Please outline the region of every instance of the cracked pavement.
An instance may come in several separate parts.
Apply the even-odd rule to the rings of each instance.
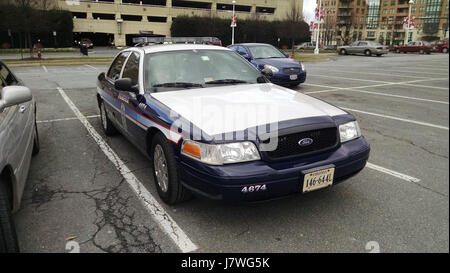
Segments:
[[[447,252],[449,247],[449,131],[364,114],[354,113],[358,119],[363,133],[372,146],[370,162],[420,179],[418,183],[408,182],[378,171],[366,168],[357,176],[344,183],[328,189],[261,204],[228,206],[197,199],[171,207],[162,204],[156,192],[148,159],[122,136],[108,137],[104,135],[98,118],[88,119],[94,128],[194,243],[199,246],[199,252],[366,252],[365,246],[368,241],[378,241],[381,252]],[[70,238],[79,243],[81,252],[179,252],[177,248],[148,213],[140,199],[124,181],[122,175],[106,157],[78,119],[38,123],[41,143],[41,153],[33,159],[21,206],[15,217],[20,246],[23,252],[65,252],[66,239]],[[333,62],[306,64],[308,72],[307,83],[296,90],[303,93],[339,88],[369,86],[360,90],[421,98],[449,102],[448,55],[390,54],[384,57],[340,56]],[[84,116],[98,115],[95,94],[96,76],[107,67],[65,66],[61,67],[47,67],[48,73],[39,67],[12,68],[33,91],[38,102],[38,120],[49,120],[75,117],[55,88],[60,85]],[[355,92],[340,89],[332,92],[316,93],[310,95],[339,106],[447,126],[449,122],[448,104],[420,101]],[[421,82],[417,86],[395,85],[369,87],[378,83],[370,81],[397,82],[413,80],[425,78],[448,78]],[[335,78],[342,76],[353,80]]]

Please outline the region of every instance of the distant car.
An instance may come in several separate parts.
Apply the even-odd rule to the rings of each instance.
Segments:
[[[273,74],[271,78],[271,82],[279,85],[290,86],[296,86],[302,83],[306,80],[306,70],[303,64],[293,59],[289,58],[287,54],[285,54],[270,44],[248,43],[244,44],[237,44],[229,46],[229,48],[236,52],[246,59],[259,70],[268,69],[272,70]]]
[[[449,40],[440,40],[438,41],[434,41],[436,42],[432,43],[432,52],[437,52],[448,53],[449,51]]]
[[[90,39],[84,38],[79,42],[80,47],[84,47],[92,49],[94,47],[93,43]]]
[[[334,45],[326,45],[322,48],[325,50],[335,50],[336,48],[336,46]]]
[[[315,47],[315,43],[313,42],[306,42],[304,43],[303,43],[299,45],[295,46],[295,49],[314,49]]]
[[[432,47],[429,42],[419,41],[412,41],[410,42],[409,42],[405,45],[399,45],[394,47],[395,52],[398,53],[418,52],[418,53],[422,54],[427,53],[425,54],[430,54],[432,49]]]
[[[30,90],[22,84],[5,65],[0,60],[0,253],[7,252],[19,252],[19,248],[14,224],[12,216],[12,212],[17,211],[20,206],[20,202],[30,166],[31,156],[39,153],[39,142],[38,133],[36,125],[36,104]]]
[[[357,54],[363,54],[366,56],[372,56],[374,53],[376,56],[380,56],[389,52],[389,48],[386,46],[384,46],[377,42],[373,41],[356,41],[351,44],[352,45],[338,47],[337,50],[340,55]]]

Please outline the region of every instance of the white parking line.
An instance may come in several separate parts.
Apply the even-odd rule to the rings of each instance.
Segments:
[[[372,80],[356,78],[352,78],[336,76],[323,75],[315,74],[308,74],[308,77],[317,77],[334,78],[348,80],[356,81],[360,81],[373,82],[378,83],[391,84],[395,82],[380,81],[376,80]]]
[[[351,66],[351,68],[361,69],[370,73],[370,71],[395,72],[393,73],[407,73],[410,75],[411,73],[418,74],[427,74],[437,76],[448,76],[448,72],[447,74],[433,72],[429,71],[430,72],[420,71],[408,70],[402,69],[394,70],[382,68],[375,68],[368,66]],[[349,68],[349,66],[347,65],[341,65],[333,64],[332,66],[328,66],[322,67],[317,66],[317,68],[320,68],[322,72],[323,70],[324,69],[329,69],[335,67],[342,67]],[[398,68],[396,67],[390,67],[393,68]]]
[[[79,110],[72,101],[66,94],[62,88],[58,87],[58,91],[71,109],[90,134],[109,160],[111,161],[137,196],[149,213],[160,226],[163,231],[169,236],[182,252],[189,252],[197,250],[198,248],[187,236],[184,232],[151,194],[124,163],[114,151],[103,139],[96,131],[83,114]]]
[[[375,113],[358,110],[344,107],[339,107],[342,109],[353,112],[365,114],[375,116],[381,117],[389,119],[401,121],[409,123],[416,124],[424,126],[432,127],[449,131],[449,128],[444,126],[433,124],[425,122],[408,119],[401,118],[392,116]]]
[[[351,71],[345,70],[347,71],[339,70],[334,70],[333,73],[353,74],[374,75],[378,75],[382,76],[395,77],[405,78],[409,78],[420,79],[418,78],[425,79],[429,79],[429,77],[415,76],[406,75],[396,74],[379,73],[371,72],[365,72]],[[322,72],[324,71],[322,70],[321,70]]]
[[[63,121],[78,120],[78,118],[76,117],[72,117],[70,118],[53,119],[51,120],[43,120],[37,121],[35,122],[39,124],[42,123],[49,123]],[[85,116],[85,118],[89,119],[101,117],[98,115],[92,115],[90,116]]]
[[[407,96],[398,95],[385,93],[375,92],[362,90],[358,90],[351,88],[347,88],[343,89],[337,89],[339,90],[333,89],[323,90],[319,91],[305,92],[305,94],[318,93],[322,93],[334,91],[338,91],[355,92],[370,94],[378,96],[383,96],[401,98],[413,100],[428,102],[444,104],[450,104],[448,103],[450,102],[427,99],[420,98]]]
[[[83,65],[85,66],[92,69],[97,70],[99,70],[95,67],[87,64]]]
[[[385,168],[368,162],[366,165],[366,167],[367,167],[374,170],[390,175],[406,181],[417,183],[420,182],[420,179],[404,174]]]
[[[48,73],[48,68],[47,70],[46,66],[43,65],[42,67],[45,72]]]

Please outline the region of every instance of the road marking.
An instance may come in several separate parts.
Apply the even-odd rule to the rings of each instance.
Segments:
[[[42,67],[45,72],[48,73],[48,68],[47,70],[46,66],[43,65]]]
[[[106,156],[114,165],[121,174],[130,187],[135,193],[143,205],[165,233],[169,236],[182,252],[191,252],[197,250],[198,248],[187,236],[184,232],[172,218],[164,209],[145,187],[131,171],[114,151],[103,139],[96,131],[83,114],[79,110],[67,95],[62,88],[58,87],[58,91],[74,113],[87,130]]]
[[[416,79],[420,78],[425,79],[429,79],[429,77],[414,76],[397,74],[376,73],[372,72],[366,72],[348,71],[344,71],[341,70],[337,71],[333,71],[333,73],[340,73],[347,74],[345,73],[355,74],[374,75],[386,76],[393,77],[397,77],[412,78]],[[323,73],[323,70],[322,71]]]
[[[351,78],[336,76],[323,75],[315,74],[308,74],[308,77],[319,77],[334,78],[347,80],[360,81],[373,82],[378,83],[391,84],[395,82],[390,82],[374,80],[361,79],[357,78]]]
[[[97,70],[99,70],[95,67],[87,64],[83,65],[85,66],[92,69]]]
[[[394,70],[390,70],[386,69],[369,67],[365,66],[352,66],[352,68],[356,68],[363,69],[366,71],[372,70],[379,71],[388,72],[401,73],[405,73],[412,74],[410,73],[423,74],[428,74],[436,76],[448,76],[448,72],[447,74],[431,72],[419,71],[406,70],[402,69]],[[346,65],[338,65],[334,64],[331,66],[316,66],[321,69],[322,72],[324,68],[325,69],[330,69],[330,67],[343,67],[347,68],[350,66]]]
[[[403,85],[409,86],[420,87],[432,89],[448,90],[449,90],[449,87],[438,87],[434,86],[420,85],[404,84]]]
[[[385,168],[371,163],[367,162],[366,167],[367,167],[374,170],[390,175],[406,181],[417,183],[420,182],[420,179],[404,174]]]
[[[449,131],[449,128],[444,126],[419,121],[408,119],[401,118],[392,116],[375,113],[358,110],[344,107],[339,107],[342,109],[347,110],[353,112],[365,114],[375,116],[381,117],[389,119],[401,121],[409,123],[416,124],[424,126],[432,127]]]
[[[50,120],[44,120],[36,121],[36,123],[50,123],[54,122],[65,121],[78,120],[78,118],[76,117],[73,117],[69,118],[54,119]],[[89,116],[85,116],[85,118],[90,119],[94,118],[98,118],[101,116],[97,115],[93,115]]]
[[[318,93],[322,93],[336,91],[357,92],[370,94],[378,96],[383,96],[401,98],[413,100],[428,102],[444,104],[449,104],[449,102],[436,100],[426,99],[414,97],[398,95],[385,93],[376,92],[361,90],[356,90],[352,88],[345,88],[343,89],[330,89],[317,91],[305,92],[305,94]]]

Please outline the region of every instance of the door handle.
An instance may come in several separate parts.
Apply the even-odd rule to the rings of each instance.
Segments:
[[[24,113],[26,109],[26,107],[22,105],[22,106],[19,107],[19,111],[20,113]]]

